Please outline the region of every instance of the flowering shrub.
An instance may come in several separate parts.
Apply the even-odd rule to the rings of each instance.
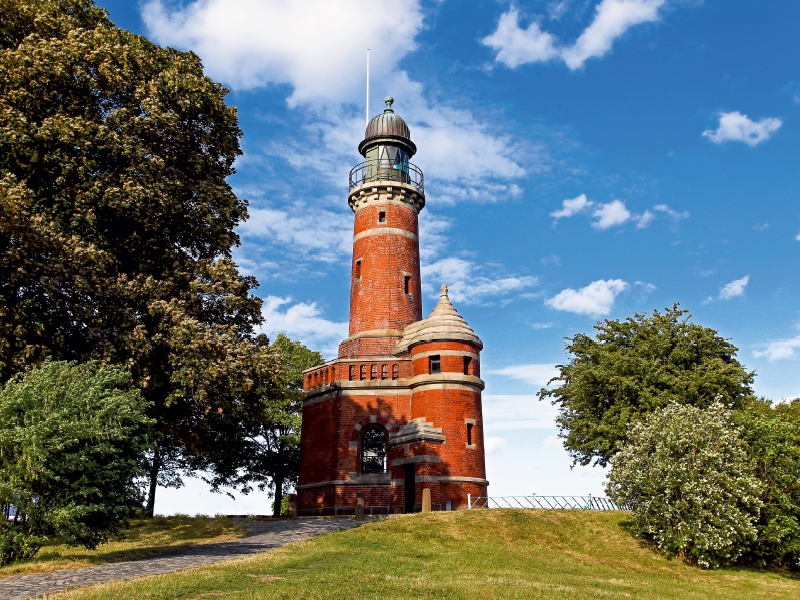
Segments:
[[[757,532],[754,524],[760,515],[762,485],[752,473],[746,446],[740,437],[740,430],[733,424],[731,411],[718,402],[705,409],[673,403],[644,417],[629,428],[627,441],[618,454],[611,459],[612,468],[608,476],[607,493],[616,503],[629,505],[633,512],[633,534],[651,541],[667,556],[678,557],[706,568],[713,568],[736,561],[756,540]]]

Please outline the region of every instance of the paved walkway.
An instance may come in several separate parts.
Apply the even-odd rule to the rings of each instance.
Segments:
[[[300,519],[292,521],[248,521],[248,532],[245,538],[228,542],[202,544],[180,552],[151,558],[57,571],[50,573],[13,576],[0,579],[0,599],[16,599],[29,598],[48,593],[105,582],[129,579],[146,575],[162,574],[232,559],[256,553],[313,537],[320,534],[353,527],[361,524],[350,519]]]

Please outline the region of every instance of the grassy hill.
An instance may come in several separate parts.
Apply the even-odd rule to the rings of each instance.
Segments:
[[[432,513],[403,516],[369,524],[354,530],[338,532],[244,559],[174,574],[99,586],[65,594],[70,598],[265,598],[379,598],[383,600],[397,598],[485,599],[490,598],[610,598],[697,599],[800,598],[800,579],[776,573],[743,569],[705,571],[666,559],[633,540],[626,531],[625,514],[570,511],[475,510],[455,513]]]

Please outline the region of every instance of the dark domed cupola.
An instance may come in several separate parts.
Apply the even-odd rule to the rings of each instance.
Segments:
[[[394,100],[390,95],[385,98],[386,108],[383,112],[371,119],[367,126],[364,139],[359,145],[358,150],[366,160],[351,171],[351,187],[382,180],[389,181],[396,181],[412,185],[421,191],[423,190],[423,179],[422,172],[408,161],[417,151],[416,145],[410,140],[410,130],[406,122],[392,110]]]
[[[382,152],[369,152],[373,150],[377,150],[379,146],[393,146],[403,150],[406,161],[416,153],[416,147],[410,138],[410,130],[406,122],[391,109],[394,99],[389,95],[385,99],[386,108],[384,112],[371,119],[367,126],[364,139],[359,145],[358,149],[360,154],[369,160],[373,155],[376,159]]]

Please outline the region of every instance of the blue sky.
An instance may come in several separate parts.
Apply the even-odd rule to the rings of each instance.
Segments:
[[[589,330],[599,318],[616,318],[681,302],[697,322],[717,329],[740,348],[739,359],[756,373],[756,392],[776,400],[800,396],[799,192],[800,62],[795,32],[800,28],[800,3],[781,0],[756,4],[742,0],[534,0],[516,2],[335,0],[226,0],[123,2],[100,0],[115,23],[163,44],[198,52],[209,74],[232,89],[227,101],[238,106],[244,154],[231,181],[238,195],[250,201],[251,219],[241,227],[242,244],[234,254],[243,269],[258,276],[269,335],[281,330],[332,357],[347,330],[352,214],[346,204],[347,173],[360,159],[356,149],[364,130],[365,49],[371,48],[371,108],[376,115],[387,93],[396,98],[394,109],[409,122],[426,182],[427,205],[421,216],[425,315],[432,309],[440,283],[448,283],[455,306],[483,339],[484,411],[488,442],[487,470],[492,495],[603,493],[600,469],[570,467],[553,427],[553,409],[532,397],[564,358],[563,337]],[[199,484],[179,492],[160,493],[159,512],[179,511],[191,491],[195,503],[222,510],[223,497],[208,498]],[[264,499],[237,499],[237,512]]]

